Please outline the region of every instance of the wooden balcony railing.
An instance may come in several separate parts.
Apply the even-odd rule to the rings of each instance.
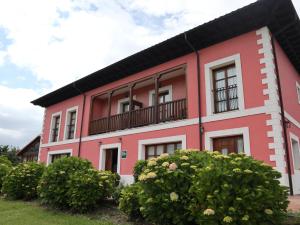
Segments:
[[[137,127],[146,126],[152,124],[183,119],[187,118],[187,110],[186,99],[177,100],[160,104],[157,107],[157,113],[156,111],[156,107],[154,106],[133,110],[133,111],[115,115],[108,117],[98,119],[90,122],[90,127],[89,134],[91,135],[103,133],[130,128]]]

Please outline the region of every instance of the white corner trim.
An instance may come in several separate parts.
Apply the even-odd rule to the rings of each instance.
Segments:
[[[186,135],[180,135],[176,136],[170,136],[159,138],[149,139],[139,140],[138,143],[138,160],[145,159],[145,147],[146,145],[155,144],[160,144],[174,142],[181,142],[182,144],[182,149],[186,149]]]
[[[64,132],[64,140],[69,140],[76,139],[77,122],[78,116],[78,109],[79,107],[77,106],[73,106],[75,107],[68,108],[66,111],[65,121]],[[67,128],[68,122],[70,118],[70,113],[75,111],[76,112],[75,123],[74,133],[74,137],[71,139],[67,139],[67,132],[68,134]]]
[[[99,166],[99,170],[105,170],[105,166],[106,152],[105,150],[108,149],[117,148],[118,150],[118,158],[117,173],[120,174],[120,170],[121,156],[121,143],[112,143],[114,144],[109,144],[101,145],[100,148]]]
[[[58,134],[57,141],[59,141],[60,135],[61,122],[62,118],[62,111],[54,113],[51,115],[51,117],[50,128],[48,142],[51,143],[52,143],[51,139],[53,126],[53,121],[54,117],[59,115],[60,117],[59,123]]]
[[[298,100],[299,105],[300,103],[300,85],[296,80],[296,88]]]
[[[117,105],[117,114],[120,114],[121,112],[121,104],[125,102],[128,102],[129,101],[129,97],[127,97],[125,98],[119,99]],[[136,95],[135,96],[134,94],[133,99],[136,100]]]
[[[234,63],[236,68],[237,77],[237,81],[238,97],[239,110],[244,110],[245,106],[244,105],[244,96],[243,87],[242,70],[241,63],[240,54],[236,54],[231,56],[219,59],[204,65],[205,69],[205,80],[206,102],[206,110],[207,116],[211,116],[214,115],[213,101],[214,101],[212,90],[213,90],[213,84],[212,80],[213,72],[214,69],[218,68]]]
[[[249,132],[249,128],[247,127],[240,127],[242,128],[237,128],[221,130],[206,132],[205,133],[205,149],[211,151],[213,151],[213,138],[225,137],[230,136],[243,135],[244,150],[246,155],[250,156],[251,154],[250,137]]]
[[[52,155],[59,154],[71,153],[70,154],[70,156],[74,155],[72,153],[72,149],[65,149],[63,150],[58,150],[52,151],[48,151],[47,156],[47,165],[48,165],[50,164],[52,159]]]
[[[300,122],[298,121],[288,113],[289,112],[284,111],[285,117],[287,119],[291,122],[298,128],[300,129]]]
[[[261,70],[262,79],[262,83],[267,85],[267,88],[263,90],[263,94],[269,98],[263,102],[267,110],[266,114],[270,115],[270,119],[266,121],[267,126],[270,126],[271,130],[272,131],[268,131],[267,136],[273,139],[268,145],[270,150],[275,152],[272,155],[270,152],[270,161],[275,161],[275,169],[281,173],[283,178],[279,181],[284,185],[288,185],[288,181],[285,179],[286,169],[285,153],[283,145],[284,142],[282,133],[283,129],[281,121],[277,80],[275,69],[273,50],[271,42],[271,35],[269,30],[266,26],[256,31],[258,37],[257,44],[260,48],[258,52],[260,59],[259,63],[265,65]]]
[[[173,98],[172,85],[166,85],[168,86],[164,86],[160,88],[159,87],[159,92],[168,91],[169,91],[169,94],[167,98],[168,98],[167,101],[172,101]],[[153,95],[155,92],[155,90],[150,90],[149,93],[149,106],[152,106],[153,99]]]

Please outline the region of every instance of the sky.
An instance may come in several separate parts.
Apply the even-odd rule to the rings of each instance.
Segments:
[[[28,0],[24,1],[18,0],[0,0],[0,145],[9,145],[22,147],[41,132],[44,108],[34,106],[29,102],[35,99],[73,81],[89,74],[121,59],[196,26],[254,2],[254,0],[160,0]],[[292,0],[299,14],[300,10],[300,0]]]

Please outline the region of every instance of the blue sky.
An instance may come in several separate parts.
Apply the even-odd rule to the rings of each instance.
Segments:
[[[76,0],[29,0],[25,1],[12,0],[0,2],[0,95],[0,144],[7,144],[22,147],[42,131],[43,108],[31,105],[30,101],[38,97],[136,52],[159,42],[179,33],[253,2],[255,0],[213,0],[209,1],[189,0]],[[293,0],[298,12],[300,11],[300,0]]]

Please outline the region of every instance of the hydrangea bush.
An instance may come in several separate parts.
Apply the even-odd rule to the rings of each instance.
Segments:
[[[16,199],[20,199],[29,200],[33,199],[37,197],[37,187],[41,177],[44,171],[44,165],[32,162],[30,163],[22,163],[15,167],[11,169],[9,173],[3,178],[2,192],[7,198]]]
[[[246,225],[259,224],[277,224],[283,217],[287,207],[287,192],[286,188],[280,186],[278,179],[280,174],[267,165],[242,154],[233,154],[225,156],[217,152],[200,152],[196,150],[181,150],[170,156],[166,154],[164,154],[157,158],[149,160],[139,176],[138,184],[142,190],[137,194],[140,206],[140,211],[145,218],[150,222],[157,224],[174,224],[178,225],[199,224],[213,225],[218,224]],[[128,208],[132,206],[128,202]]]
[[[57,160],[47,167],[38,187],[38,192],[42,203],[58,208],[71,210],[75,212],[85,212],[95,207],[100,200],[111,195],[118,184],[120,176],[107,171],[99,171],[94,169],[90,161],[75,157],[66,157]]]
[[[0,190],[1,190],[4,177],[6,176],[12,167],[12,163],[7,159],[8,158],[4,156],[0,156]]]

